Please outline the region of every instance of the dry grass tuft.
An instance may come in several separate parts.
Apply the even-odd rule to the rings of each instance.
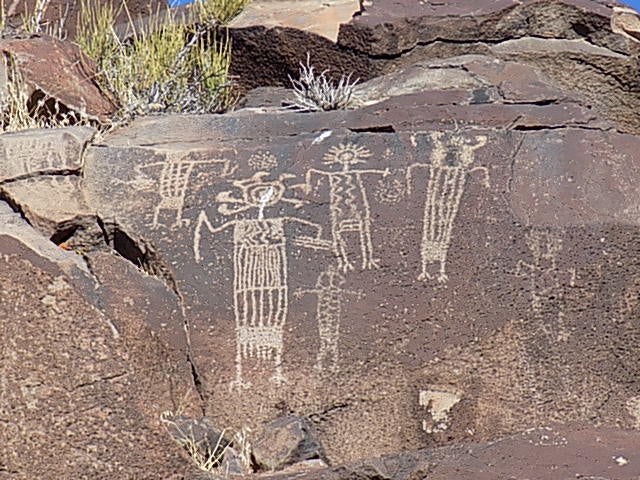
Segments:
[[[329,70],[325,70],[318,75],[314,71],[314,67],[310,65],[310,56],[307,52],[307,57],[306,64],[300,63],[299,79],[294,79],[289,76],[289,79],[292,83],[294,91],[294,98],[291,102],[291,106],[296,109],[302,111],[325,111],[343,109],[353,107],[357,104],[357,100],[354,95],[354,87],[358,83],[359,79],[351,81],[351,74],[345,76],[343,74],[337,84],[332,80],[326,76]]]
[[[93,0],[84,0],[84,5],[78,27],[78,42],[85,52],[98,63],[101,85],[114,96],[122,107],[121,116],[126,118],[153,113],[167,112],[182,113],[210,113],[226,111],[235,103],[236,98],[232,91],[228,72],[231,58],[230,41],[227,32],[218,25],[233,12],[240,11],[248,0],[205,0],[197,3],[195,7],[199,13],[199,21],[192,27],[176,21],[173,15],[156,15],[157,20],[135,30],[133,20],[129,21],[134,31],[132,39],[123,42],[116,36],[113,21],[117,13],[110,4],[100,6]]]

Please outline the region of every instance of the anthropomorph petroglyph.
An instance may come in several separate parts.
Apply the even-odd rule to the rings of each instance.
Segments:
[[[275,370],[272,380],[281,384],[285,379],[282,373],[283,333],[288,311],[288,294],[287,239],[284,228],[286,222],[295,222],[314,233],[310,236],[300,236],[292,240],[293,244],[308,248],[331,250],[331,243],[322,240],[322,229],[320,225],[296,217],[284,216],[265,218],[265,210],[281,203],[287,203],[297,207],[303,206],[300,200],[285,197],[286,189],[284,181],[294,176],[285,173],[276,180],[266,180],[267,172],[258,172],[250,178],[234,181],[233,185],[240,190],[240,196],[235,196],[233,191],[222,191],[215,198],[220,204],[217,211],[224,216],[241,214],[251,210],[256,210],[256,217],[235,219],[214,228],[204,210],[200,213],[194,235],[194,253],[196,261],[201,261],[202,226],[206,226],[213,235],[233,226],[233,242],[234,282],[233,287],[237,350],[236,355],[236,378],[231,387],[245,387],[250,384],[244,382],[242,372],[243,359],[251,357],[274,362]]]
[[[361,297],[361,292],[344,290],[345,279],[333,265],[320,274],[313,289],[299,289],[294,294],[299,297],[308,293],[317,295],[316,319],[318,326],[320,345],[316,363],[316,369],[322,371],[328,368],[331,372],[336,372],[338,368],[339,352],[338,345],[340,333],[340,323],[342,315],[342,307],[345,295],[349,294]]]
[[[154,210],[151,227],[155,229],[160,227],[160,215],[163,210],[175,211],[175,220],[171,227],[178,228],[189,223],[188,219],[183,219],[182,216],[186,195],[194,166],[220,165],[219,177],[226,177],[234,171],[230,164],[229,160],[221,159],[209,159],[195,158],[188,153],[180,152],[166,152],[165,160],[157,162],[136,166],[135,169],[143,178],[147,176],[143,171],[161,167],[158,189],[160,200]]]
[[[65,152],[66,142],[58,142],[48,138],[42,139],[34,138],[14,137],[9,135],[2,139],[1,144],[4,150],[5,158],[18,168],[15,170],[27,173],[46,170],[64,169],[68,167],[68,160]]]
[[[481,171],[485,174],[484,185],[489,188],[488,170],[482,166],[471,168],[475,160],[475,151],[485,145],[487,140],[487,136],[475,136],[473,140],[465,138],[458,134],[447,134],[443,132],[433,132],[431,136],[433,143],[430,164],[414,163],[407,170],[407,182],[409,195],[413,190],[414,171],[419,168],[425,168],[429,170],[423,216],[423,231],[421,245],[421,272],[418,278],[424,280],[432,278],[427,269],[430,264],[439,262],[440,267],[438,281],[443,282],[447,281],[446,268],[447,255],[451,243],[453,227],[465,188],[467,175],[475,171]]]
[[[543,329],[545,335],[551,335],[552,331],[557,331],[558,340],[566,340],[568,335],[564,326],[564,314],[563,310],[564,292],[564,285],[575,286],[576,280],[576,269],[560,270],[557,265],[557,258],[563,248],[562,243],[562,238],[555,232],[546,227],[532,227],[525,236],[525,240],[533,258],[531,264],[520,260],[517,266],[516,275],[527,276],[530,282],[531,307],[534,315],[540,321],[540,325]],[[546,321],[551,313],[553,317],[555,325],[548,325]]]
[[[362,269],[379,268],[373,256],[373,247],[371,235],[371,221],[370,208],[363,180],[363,175],[388,175],[389,170],[369,169],[356,169],[352,167],[366,162],[365,159],[371,156],[371,152],[366,148],[347,142],[331,147],[324,157],[324,164],[330,167],[337,164],[341,169],[336,171],[311,169],[306,172],[305,183],[297,186],[307,193],[311,191],[313,175],[325,176],[329,179],[331,228],[333,250],[339,262],[339,266],[343,272],[355,269],[349,257],[348,246],[348,235],[353,232],[357,237],[360,252]]]

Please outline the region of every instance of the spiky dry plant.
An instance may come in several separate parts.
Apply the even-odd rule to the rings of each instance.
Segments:
[[[342,75],[337,83],[327,77],[328,69],[317,75],[310,63],[310,56],[307,52],[306,64],[300,62],[299,79],[289,78],[293,86],[294,98],[291,102],[292,108],[303,111],[326,111],[350,108],[356,105],[357,100],[354,94],[354,88],[360,79],[351,81],[351,75]]]
[[[198,441],[191,431],[187,432],[182,429],[178,423],[174,420],[175,416],[172,411],[164,411],[160,416],[161,423],[164,423],[174,441],[183,448],[198,468],[206,472],[214,473],[221,466],[226,450],[228,447],[224,439],[225,430],[222,431],[218,437],[215,445],[211,445],[206,437]]]
[[[51,0],[36,0],[32,10],[28,10],[28,5],[25,1],[25,11],[21,17],[21,30],[31,34],[44,33],[55,38],[64,40],[66,37],[66,22],[69,12],[69,2],[66,2],[65,9],[60,18],[53,20],[49,20],[45,21],[45,15]],[[2,10],[4,15],[4,4]]]

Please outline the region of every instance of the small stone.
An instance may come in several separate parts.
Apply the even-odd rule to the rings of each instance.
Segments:
[[[295,416],[280,417],[266,426],[263,435],[255,444],[253,450],[254,459],[259,467],[266,470],[275,470],[304,461],[314,459],[320,459],[324,461],[324,453],[321,445],[316,438],[310,423],[306,418]]]

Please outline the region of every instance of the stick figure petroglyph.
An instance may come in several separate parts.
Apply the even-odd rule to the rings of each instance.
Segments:
[[[200,213],[194,235],[194,254],[197,262],[201,261],[201,230],[204,225],[213,235],[233,226],[233,242],[234,282],[233,287],[237,350],[236,355],[236,380],[229,386],[233,388],[248,387],[250,383],[245,383],[242,376],[242,360],[250,357],[273,361],[276,370],[271,380],[279,384],[285,381],[282,371],[283,333],[288,311],[288,294],[287,239],[284,228],[286,222],[294,222],[312,230],[314,234],[310,237],[302,236],[291,243],[308,248],[330,250],[331,245],[321,240],[322,226],[299,218],[286,216],[265,219],[265,210],[280,203],[288,203],[296,207],[303,206],[300,200],[284,197],[286,189],[284,181],[294,176],[285,174],[272,181],[265,180],[267,172],[258,172],[250,178],[234,181],[233,185],[242,191],[240,196],[235,196],[232,191],[221,191],[216,197],[219,213],[226,216],[239,214],[257,208],[257,218],[243,218],[231,220],[215,228],[204,211]]]
[[[488,170],[482,166],[470,168],[475,159],[474,151],[486,145],[487,136],[475,136],[474,140],[466,139],[456,133],[452,135],[434,131],[431,135],[434,145],[431,157],[431,164],[414,163],[406,170],[408,193],[411,194],[414,169],[425,168],[429,169],[423,218],[423,232],[421,244],[421,271],[418,280],[426,280],[432,277],[427,271],[428,265],[439,262],[440,268],[438,282],[446,282],[448,278],[446,274],[446,260],[451,241],[453,226],[465,188],[467,175],[475,171],[481,171],[485,174],[484,185],[489,188]]]
[[[373,174],[385,176],[389,174],[389,170],[369,169],[353,169],[355,165],[366,163],[365,159],[371,156],[371,152],[366,148],[347,142],[331,147],[324,157],[324,163],[329,166],[338,165],[342,168],[338,171],[321,170],[312,168],[307,171],[305,178],[305,183],[295,186],[307,193],[311,191],[313,175],[326,176],[329,180],[330,196],[330,209],[333,251],[339,262],[339,266],[344,273],[355,268],[349,259],[346,235],[351,232],[358,233],[362,269],[368,269],[379,268],[373,256],[373,246],[371,236],[371,220],[369,203],[362,177],[367,174]]]
[[[213,159],[207,160],[195,158],[188,153],[168,151],[163,161],[136,166],[135,169],[143,179],[146,175],[143,170],[161,167],[158,189],[160,200],[154,210],[152,221],[152,229],[159,228],[161,224],[159,220],[161,212],[167,210],[174,211],[176,216],[171,228],[178,228],[189,223],[189,219],[183,219],[182,215],[187,191],[192,172],[195,166],[216,165],[221,165],[220,177],[225,177],[231,174],[235,169],[230,166],[229,160],[221,159]]]
[[[339,356],[338,346],[342,313],[343,296],[347,294],[356,295],[359,299],[364,295],[360,292],[345,290],[344,285],[346,280],[338,271],[336,267],[330,266],[327,270],[321,273],[318,278],[315,287],[311,289],[298,289],[294,294],[297,298],[309,293],[317,295],[317,302],[316,319],[318,326],[320,345],[315,368],[321,372],[326,368],[333,372],[337,372]]]
[[[559,270],[557,264],[557,257],[563,248],[562,239],[559,235],[544,227],[533,227],[525,236],[525,240],[533,258],[533,262],[529,263],[519,260],[517,266],[516,275],[529,277],[530,284],[531,307],[536,318],[542,321],[541,326],[545,335],[550,335],[552,331],[560,327],[559,340],[566,340],[567,334],[564,330],[564,313],[562,309],[562,303],[564,299],[563,290],[563,284],[568,283],[572,288],[576,283],[576,271],[572,268],[565,271]],[[549,326],[543,321],[548,313],[554,312],[557,325]]]

